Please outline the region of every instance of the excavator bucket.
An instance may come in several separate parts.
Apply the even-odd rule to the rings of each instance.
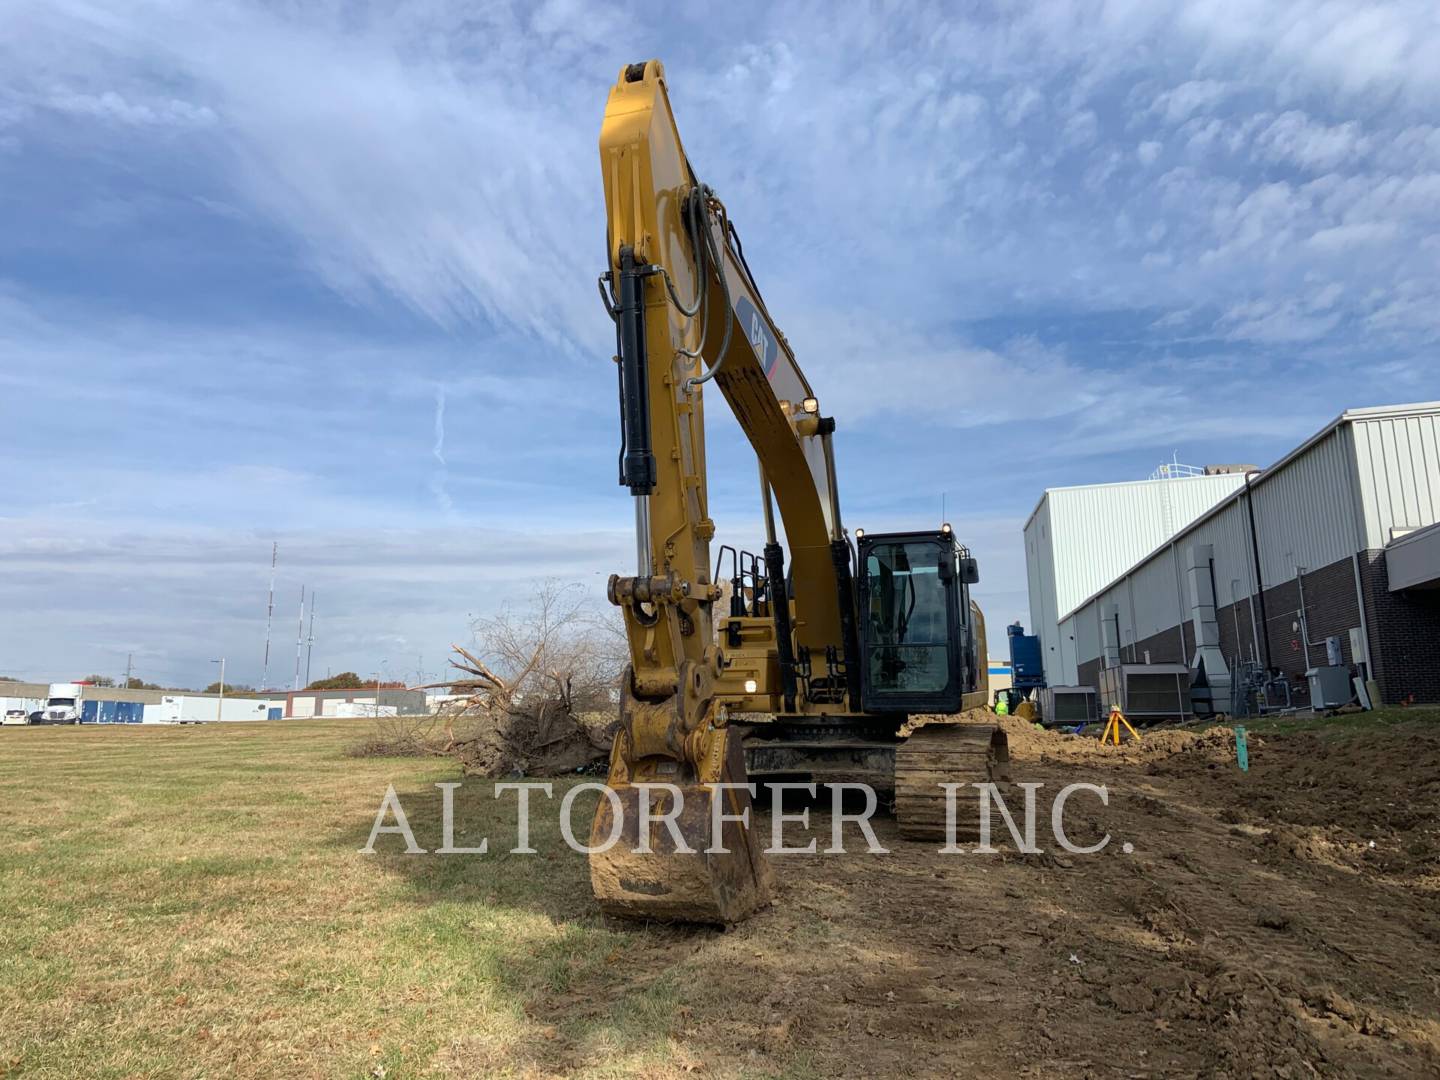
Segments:
[[[603,911],[631,919],[727,925],[739,922],[771,902],[772,876],[752,824],[750,795],[744,787],[716,788],[715,783],[746,784],[741,738],[726,727],[705,733],[694,762],[655,758],[627,762],[623,732],[617,736],[609,782],[614,797],[601,798],[591,832],[589,864],[593,891]],[[717,808],[724,817],[716,831]]]

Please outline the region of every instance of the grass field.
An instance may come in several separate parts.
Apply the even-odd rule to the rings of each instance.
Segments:
[[[342,750],[366,731],[358,720],[174,728],[37,728],[0,731],[0,799],[6,825],[0,846],[0,1077],[325,1076],[386,1077],[504,1072],[517,1062],[536,1060],[532,1045],[563,1041],[591,1076],[643,1073],[684,1056],[672,1039],[679,1005],[673,981],[663,978],[627,986],[620,962],[632,935],[606,928],[591,910],[584,860],[563,846],[553,811],[532,822],[537,856],[513,856],[514,803],[499,804],[477,781],[457,791],[458,846],[488,834],[491,855],[405,857],[399,836],[380,837],[377,856],[360,854],[388,783],[395,784],[422,847],[440,846],[438,782],[461,779],[454,765],[435,759],[350,759]],[[601,998],[568,1018],[554,1007],[581,984]],[[576,827],[584,837],[593,800],[577,804]]]
[[[388,785],[396,788],[420,846],[441,845],[439,783],[461,779],[454,763],[436,758],[348,758],[344,750],[372,733],[368,721],[306,721],[183,727],[0,729],[0,1078],[631,1076],[1249,1075],[1271,1075],[1436,1075],[1440,1062],[1440,976],[1434,969],[1440,870],[1440,713],[1390,709],[1365,716],[1253,723],[1250,772],[1234,768],[1233,742],[1175,732],[1118,748],[1022,728],[1011,733],[1017,772],[1054,790],[1077,779],[1110,785],[1111,802],[1078,807],[1081,834],[1135,840],[1093,858],[959,857],[899,839],[893,817],[875,819],[886,854],[775,858],[776,904],[730,932],[609,923],[595,911],[584,861],[562,841],[555,810],[567,781],[531,816],[533,856],[515,856],[515,797],[495,800],[491,783],[471,779],[456,793],[457,846],[490,841],[486,856],[405,856],[400,836],[380,836],[377,855],[361,854]],[[593,795],[573,815],[584,836]]]

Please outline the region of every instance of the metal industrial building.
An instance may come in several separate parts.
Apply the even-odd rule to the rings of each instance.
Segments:
[[[1172,476],[1180,470],[1163,465],[1150,480],[1046,489],[1026,523],[1024,532],[1030,611],[1030,632],[1040,637],[1046,677],[1050,685],[1073,685],[1077,683],[1079,661],[1072,632],[1061,627],[1062,620],[1088,597],[1244,484],[1243,467],[1214,466],[1200,475]]]
[[[264,694],[225,694],[223,707],[218,695],[169,690],[133,689],[85,685],[84,696],[88,702],[135,703],[144,707],[146,722],[178,722],[182,712],[187,719],[263,720],[284,718],[361,717],[380,715],[422,715],[430,709],[423,691],[386,687],[379,689],[379,710],[376,689],[270,691]],[[48,697],[50,683],[0,682],[0,697],[33,702],[38,709]],[[125,722],[139,722],[139,711],[127,712]],[[104,713],[98,719],[108,722]]]
[[[296,690],[285,695],[284,717],[292,718],[375,716],[377,712],[377,690],[373,688],[365,689],[323,690]],[[424,691],[401,688],[383,687],[378,690],[378,711],[383,714],[402,715],[420,715],[429,711]]]
[[[1078,682],[1099,687],[1101,669],[1126,664],[1193,663],[1199,626],[1202,645],[1215,644],[1228,665],[1247,660],[1283,674],[1294,688],[1297,706],[1307,704],[1306,671],[1322,666],[1338,667],[1378,688],[1380,702],[1440,702],[1440,459],[1440,402],[1349,410],[1146,555],[1067,609],[1063,600],[1058,632],[1078,659]],[[1126,531],[1129,521],[1111,520],[1107,534]]]
[[[167,693],[174,693],[168,690],[92,686],[86,685],[87,696],[95,700],[149,704],[159,704]],[[16,682],[0,682],[0,694],[43,701],[47,698],[51,683]]]

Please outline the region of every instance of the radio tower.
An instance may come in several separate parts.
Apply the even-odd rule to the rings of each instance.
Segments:
[[[278,554],[278,542],[272,542],[272,567],[267,606],[267,618],[265,638],[264,657],[261,685],[262,690],[268,689],[268,670],[270,655],[271,635],[274,607],[274,593],[276,569]]]
[[[316,603],[315,594],[312,590],[310,597],[309,631],[307,635],[306,642],[305,683],[308,687],[310,682],[311,662],[313,650],[313,628]]]
[[[300,683],[301,665],[301,658],[304,639],[305,611],[305,588],[302,584],[299,614],[299,623],[297,633],[297,646],[295,672],[293,689],[298,691],[301,687]]]

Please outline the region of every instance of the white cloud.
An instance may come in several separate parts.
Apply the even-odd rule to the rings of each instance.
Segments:
[[[1355,222],[1317,230],[1308,238],[1307,245],[1328,255],[1343,255],[1360,248],[1388,244],[1397,234],[1397,225],[1392,222]]]
[[[1098,128],[1098,118],[1093,110],[1085,109],[1071,115],[1067,120],[1062,131],[1062,139],[1069,147],[1080,148],[1090,145],[1096,140]]]
[[[1187,81],[1157,95],[1149,108],[1171,126],[1178,126],[1197,112],[1206,112],[1237,91],[1237,87],[1229,83],[1207,79]]]
[[[43,102],[44,106],[54,111],[119,123],[124,125],[149,126],[203,127],[215,123],[217,118],[214,111],[208,107],[176,99],[145,101],[131,101],[114,91],[107,90],[99,94],[76,93],[63,91],[52,94]]]
[[[1292,110],[1280,115],[1267,127],[1255,135],[1255,146],[1261,155],[1271,160],[1289,162],[1299,167],[1321,172],[1328,172],[1364,155],[1369,150],[1371,140],[1362,134],[1360,126],[1352,121],[1336,125],[1318,124],[1303,112]]]
[[[1230,340],[1246,340],[1266,344],[1291,344],[1315,341],[1332,331],[1342,318],[1338,313],[1310,311],[1299,302],[1277,302],[1259,300],[1236,305],[1223,314],[1219,324],[1225,331]]]
[[[1042,95],[1031,85],[1019,85],[1006,90],[1000,102],[1000,112],[1006,126],[1015,127],[1037,112],[1043,101]]]
[[[1016,466],[1014,431],[1043,434],[1022,452],[1115,469],[1176,440],[1285,438],[1260,401],[1283,389],[1302,430],[1354,401],[1349,368],[1361,351],[1402,371],[1439,330],[1440,33],[1431,4],[1050,4],[994,11],[730,4],[698,23],[680,8],[657,13],[638,40],[629,15],[570,4],[283,5],[99,0],[18,0],[1,46],[0,139],[8,195],[79,176],[94,188],[54,206],[39,196],[10,225],[28,250],[73,267],[79,302],[41,317],[0,293],[0,391],[30,412],[62,402],[77,431],[119,410],[146,424],[90,454],[62,449],[18,463],[20,497],[58,489],[55,512],[103,520],[123,499],[150,500],[178,521],[225,523],[226,503],[250,497],[296,528],[381,514],[495,527],[578,500],[610,512],[586,468],[613,480],[611,329],[594,295],[604,229],[596,138],[605,95],[621,64],[653,51],[665,59],[681,131],[697,171],[726,201],[769,302],[829,408],[879,456],[854,461],[846,490],[887,491],[918,449],[964,429],[969,470],[990,478]],[[166,281],[175,322],[104,314],[131,295],[104,272],[143,279],[152,267],[127,247],[142,235],[179,250],[207,243],[178,224],[176,210],[211,207],[207,219],[265,250],[213,253],[239,281],[268,280],[296,306],[318,280],[355,305],[363,332],[321,334],[282,303],[217,319],[215,299],[185,293],[182,268]],[[1194,407],[1196,350],[1220,352],[1257,392],[1223,417]],[[1049,477],[1036,473],[971,491],[1003,517]],[[57,276],[36,271],[15,292],[26,296]]]

